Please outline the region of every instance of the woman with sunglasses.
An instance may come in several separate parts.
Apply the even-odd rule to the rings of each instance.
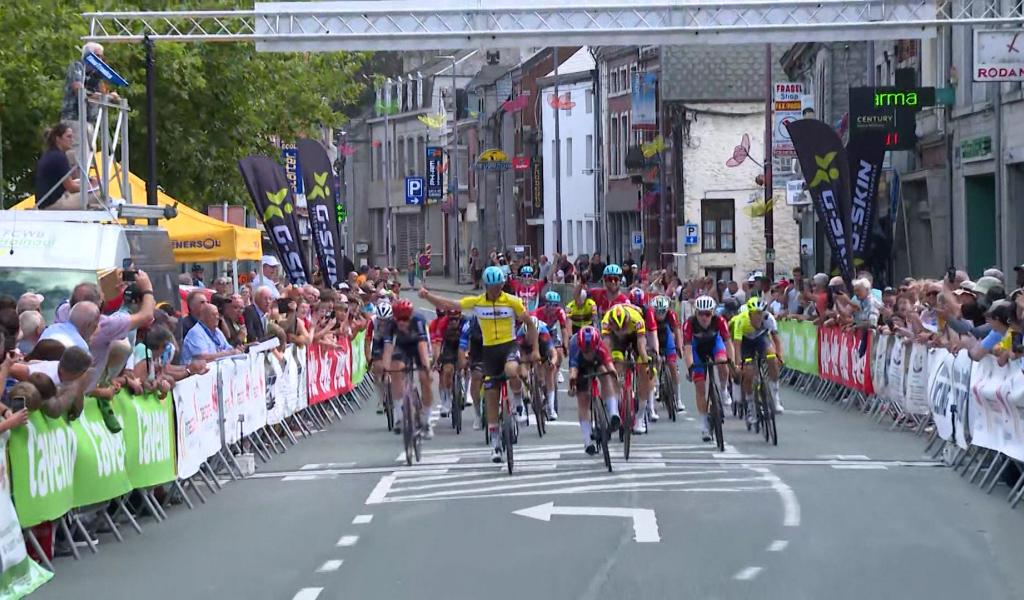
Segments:
[[[726,361],[732,362],[732,355],[726,342],[731,337],[725,318],[714,314],[716,303],[714,299],[706,295],[697,298],[695,302],[696,314],[685,321],[682,331],[683,346],[690,348],[689,352],[682,352],[687,370],[687,379],[693,382],[695,386],[697,410],[701,418],[702,438],[703,442],[710,442],[712,438],[710,432],[711,426],[708,416],[708,406],[705,381],[707,365],[703,364],[707,357],[712,357],[717,366],[719,377],[723,409],[732,405],[732,399],[727,385],[729,373]]]

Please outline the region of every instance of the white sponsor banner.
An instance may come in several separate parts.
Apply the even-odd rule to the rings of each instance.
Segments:
[[[308,393],[307,372],[307,359],[308,355],[305,348],[293,347],[293,351],[295,360],[295,388],[297,389],[296,408],[295,412],[304,409],[308,406]]]
[[[908,366],[905,371],[905,381],[904,410],[911,414],[922,415],[929,413],[928,387],[929,369],[928,363],[930,354],[928,347],[918,344],[913,344],[910,350],[909,358],[907,360]]]
[[[273,352],[267,352],[265,356],[266,390],[268,407],[267,412],[267,425],[279,425],[286,416],[283,388],[286,370],[286,366]]]
[[[905,389],[906,362],[906,345],[903,339],[896,337],[893,341],[888,357],[887,370],[887,376],[885,393],[888,400],[895,402],[902,408],[904,404],[903,400]]]
[[[953,362],[953,356],[947,351],[943,349],[930,349],[928,363],[929,374],[928,379],[928,395],[937,435],[948,442],[952,439],[953,429],[950,404],[952,397],[952,381],[951,374]]]
[[[203,461],[216,454],[220,447],[219,417],[217,395],[217,369],[211,369],[205,374],[191,376],[176,383],[173,393],[175,405],[177,445],[177,478],[182,479],[191,477],[197,473]]]
[[[1024,361],[1019,360],[1014,362],[1009,376],[1004,379],[999,391],[1009,410],[1009,420],[1005,427],[1010,439],[1004,440],[1001,452],[1015,459],[1024,461]]]
[[[243,431],[247,436],[264,427],[267,423],[267,387],[264,355],[250,354],[246,362],[248,367],[245,374],[247,378],[245,382],[243,407],[244,421]]]
[[[981,447],[1001,451],[1004,444],[1012,437],[1011,411],[1002,394],[1003,381],[1011,377],[1011,366],[999,366],[994,357],[986,356],[974,366],[971,384],[971,401],[967,420],[970,425],[971,443]]]
[[[871,368],[872,381],[876,396],[883,398],[888,398],[887,392],[887,388],[890,354],[890,349],[894,341],[893,336],[887,335],[877,335],[874,340],[874,344],[872,349]]]

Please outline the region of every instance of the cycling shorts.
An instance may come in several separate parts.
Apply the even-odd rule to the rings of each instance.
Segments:
[[[375,361],[381,359],[383,352],[383,348],[384,344],[383,339],[372,339],[371,346],[371,361]]]
[[[400,362],[407,366],[408,366],[410,360],[413,365],[417,368],[425,368],[420,359],[420,355],[417,347],[404,347],[395,345],[392,355],[392,363]],[[391,369],[396,369],[397,367],[393,363]]]
[[[678,353],[674,333],[675,332],[669,331],[659,338],[659,346],[660,354],[665,357],[669,364],[675,364],[676,362]]]
[[[468,351],[468,360],[469,366],[472,370],[482,372],[483,370],[483,344],[481,339],[470,339]]]
[[[520,362],[520,357],[519,346],[514,340],[506,343],[483,347],[482,356],[482,361],[483,373],[485,377],[498,377],[503,375],[505,371],[505,365],[509,362]],[[501,382],[487,380],[485,383],[485,389],[492,389]]]
[[[710,354],[707,352],[709,347],[699,348],[699,344],[695,339],[691,344],[691,348],[694,365],[693,372],[693,381],[701,381],[705,379],[706,369],[703,363],[702,355],[711,354],[712,357],[715,362],[724,362],[727,358],[727,351],[724,343],[720,335],[716,335]]]
[[[753,360],[758,352],[768,353],[770,346],[770,341],[768,335],[761,335],[754,338],[743,338],[741,344],[741,358],[745,363],[747,359]]]
[[[456,364],[458,357],[458,342],[442,342],[439,358],[439,364],[443,365],[448,364]]]
[[[613,359],[617,361],[622,361],[627,351],[631,351],[636,357],[639,357],[637,338],[637,334],[630,334],[621,338],[615,335],[610,335],[610,349]]]

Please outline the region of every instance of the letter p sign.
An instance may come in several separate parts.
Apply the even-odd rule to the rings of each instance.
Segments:
[[[425,190],[424,177],[408,177],[405,179],[406,201],[406,205],[422,205],[424,200]]]

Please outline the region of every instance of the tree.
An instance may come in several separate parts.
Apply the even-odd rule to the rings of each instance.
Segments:
[[[223,203],[242,203],[247,197],[237,166],[237,160],[251,153],[276,154],[273,139],[291,140],[322,125],[335,127],[346,122],[345,110],[356,103],[367,81],[358,76],[370,55],[365,53],[295,54],[257,53],[252,45],[225,43],[188,44],[164,42],[156,44],[156,101],[159,186],[176,198],[195,207]],[[91,4],[53,2],[44,10],[31,0],[4,0],[0,25],[0,116],[3,126],[3,153],[6,184],[19,199],[32,193],[35,162],[40,154],[43,130],[58,120],[67,65],[78,56],[88,24],[79,14],[91,10],[136,10],[135,6],[116,0]],[[106,44],[105,60],[129,81],[129,88],[117,91],[127,98],[132,111],[129,121],[130,159],[136,173],[145,177],[146,137],[144,49],[141,44]],[[144,10],[204,8],[209,10],[234,8],[237,1],[146,2]]]

